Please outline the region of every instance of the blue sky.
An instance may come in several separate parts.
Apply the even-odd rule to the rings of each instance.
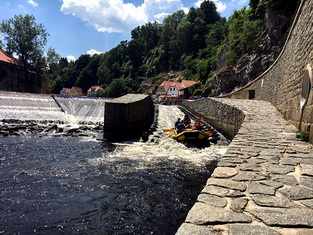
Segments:
[[[37,23],[42,23],[45,27],[50,35],[48,38],[47,48],[51,47],[55,49],[57,53],[64,57],[76,59],[81,55],[87,53],[91,54],[105,52],[116,46],[123,40],[130,40],[130,31],[136,27],[151,21],[157,21],[161,22],[166,16],[182,9],[187,12],[190,7],[199,7],[202,1],[196,0],[91,0],[0,0],[0,7],[1,11],[0,18],[0,22],[11,18],[17,14],[31,14],[35,16]],[[248,5],[249,0],[213,0],[217,7],[218,12],[224,17],[228,18],[234,11]]]

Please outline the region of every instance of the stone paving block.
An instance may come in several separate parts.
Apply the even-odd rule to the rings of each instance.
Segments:
[[[229,178],[238,174],[238,170],[234,168],[228,167],[217,167],[214,171],[212,175],[210,176],[213,178]]]
[[[300,162],[300,160],[299,159],[291,158],[287,157],[289,158],[283,158],[280,160],[280,164],[283,165],[290,165],[295,166],[299,164]]]
[[[280,193],[289,199],[294,200],[311,199],[313,199],[313,189],[305,188],[307,187],[298,186],[294,186],[294,187],[283,189],[280,190]]]
[[[275,196],[266,195],[262,194],[253,194],[251,197],[255,203],[256,204],[259,206],[270,207],[286,208],[295,207],[296,205],[290,201],[284,198],[279,198]]]
[[[190,223],[201,225],[202,224],[208,224],[229,223],[251,223],[252,221],[251,217],[250,217],[243,213],[237,213],[230,210],[220,208],[212,206],[207,205],[203,203],[196,203],[189,212],[188,214],[185,222]]]
[[[250,225],[230,225],[229,228],[228,235],[237,235],[241,234],[248,235],[280,235],[280,233],[266,226]]]
[[[298,181],[297,180],[294,176],[290,175],[273,175],[272,178],[273,181],[276,181],[286,185],[293,186],[294,186],[298,185]]]
[[[267,181],[259,181],[260,184],[272,187],[276,189],[283,187],[284,185],[283,183],[270,180],[265,180]]]
[[[298,229],[297,233],[296,231],[295,234],[296,235],[312,235],[313,233],[313,229]]]
[[[295,168],[294,166],[286,165],[274,165],[268,164],[265,166],[263,167],[266,167],[267,171],[271,172],[273,174],[287,174],[293,172],[294,172]]]
[[[273,195],[274,197],[276,189],[277,188],[261,184],[258,182],[250,182],[248,188],[249,193],[252,194],[260,194]]]
[[[236,212],[240,212],[244,211],[245,208],[248,202],[248,199],[243,197],[239,198],[235,198],[231,200],[230,209]]]
[[[244,164],[239,165],[239,169],[243,171],[258,171],[256,172],[262,171],[262,169],[260,165],[257,165],[248,163],[244,163]]]
[[[225,197],[230,191],[227,189],[221,187],[211,186],[205,186],[203,190],[202,189],[202,193],[205,193],[218,196],[223,197]]]
[[[231,198],[242,197],[246,196],[245,193],[239,190],[231,190],[231,192],[229,192],[226,196]]]
[[[231,180],[232,179],[222,179],[212,178],[207,181],[207,185],[212,185],[224,187],[230,189],[238,190],[243,191],[245,191],[247,187],[248,186],[244,183],[239,182]]]
[[[223,233],[224,232],[219,229],[220,230],[214,230],[214,228],[210,228],[206,226],[203,226],[195,225],[187,223],[183,223],[180,227],[176,233],[176,235],[192,235],[222,235]]]
[[[306,200],[299,200],[299,202],[300,202],[306,206],[312,208],[313,208],[313,199],[310,199]]]
[[[268,178],[265,176],[261,174],[263,173],[255,172],[240,172],[240,173],[232,178],[233,180],[238,181],[256,181],[265,180]]]
[[[287,152],[289,157],[291,158],[302,159],[311,159],[312,161],[312,154],[308,153],[303,154],[296,152],[298,151],[293,150],[291,154],[290,152],[292,151],[288,152]]]
[[[246,161],[248,162],[246,163],[258,165],[264,163],[268,162],[268,159],[266,159],[259,157],[255,157],[257,158],[252,158]]]
[[[247,210],[253,215],[259,219],[267,225],[272,226],[281,226],[296,227],[300,226],[313,227],[313,210],[299,209],[296,208],[294,209],[272,208],[267,208],[269,209],[265,209]]]
[[[227,203],[227,200],[224,198],[219,197],[210,195],[208,194],[203,194],[203,193],[199,195],[197,199],[200,202],[205,203],[205,204],[214,206],[219,207],[226,207]]]
[[[301,185],[308,187],[312,189],[313,189],[313,177],[305,176],[304,176],[300,178]]]
[[[302,170],[302,175],[313,176],[313,164],[312,166],[313,162],[313,155],[312,158],[312,164],[302,164],[300,165]]]

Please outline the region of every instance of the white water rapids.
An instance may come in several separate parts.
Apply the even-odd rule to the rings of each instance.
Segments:
[[[113,159],[120,158],[128,158],[145,162],[154,161],[157,159],[178,160],[186,161],[192,164],[201,165],[206,165],[215,160],[219,160],[226,151],[229,142],[222,136],[220,140],[217,143],[205,148],[189,148],[184,144],[175,140],[170,137],[171,133],[170,132],[164,133],[163,130],[168,128],[172,128],[178,117],[183,117],[184,113],[176,106],[171,106],[159,105],[158,126],[157,130],[153,134],[149,136],[149,140],[146,142],[132,142],[114,143],[119,146],[114,152],[107,156],[105,162],[109,156]],[[102,159],[100,158],[93,164],[101,164]]]

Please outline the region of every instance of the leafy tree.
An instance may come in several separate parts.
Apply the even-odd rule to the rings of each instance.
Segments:
[[[61,60],[61,56],[55,51],[55,49],[50,47],[47,52],[46,59],[46,63],[48,67],[48,68],[52,69],[50,68],[56,67],[60,60]]]
[[[38,65],[43,57],[43,51],[49,35],[43,25],[35,23],[35,16],[26,14],[25,16],[20,15],[16,15],[12,18],[3,21],[0,26],[0,32],[3,34],[5,43],[1,42],[2,45],[5,45],[5,49],[10,53],[17,55],[23,64],[25,72],[26,87],[27,91],[30,91],[30,86],[28,76],[28,70],[38,68]]]
[[[235,10],[233,14],[230,18],[228,22],[228,38],[231,49],[239,56],[249,51],[253,50],[254,41],[258,39],[263,30],[262,20],[254,20],[252,16],[252,10],[248,8],[248,11],[245,7],[240,10]]]
[[[97,72],[99,64],[99,57],[98,55],[94,55],[91,60],[89,64],[82,69],[77,79],[76,84],[77,86],[82,88],[85,91],[87,91],[91,86],[96,85],[97,85],[98,81],[97,76]]]
[[[104,90],[104,96],[109,97],[119,97],[124,95],[130,92],[130,90],[128,87],[125,79],[114,79],[110,85]]]

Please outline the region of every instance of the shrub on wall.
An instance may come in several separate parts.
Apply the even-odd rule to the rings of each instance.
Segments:
[[[298,138],[303,141],[308,142],[309,140],[310,132],[308,131],[302,131],[301,133],[297,134],[297,138]]]

